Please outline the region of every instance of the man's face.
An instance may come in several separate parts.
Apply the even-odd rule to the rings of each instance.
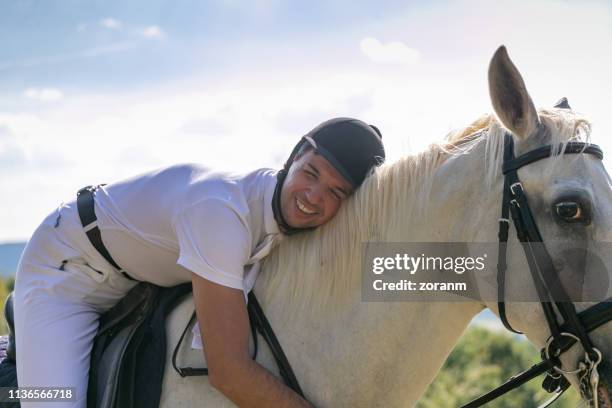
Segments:
[[[294,228],[304,228],[318,226],[328,221],[336,214],[345,198],[352,193],[352,187],[328,161],[322,156],[317,154],[312,150],[308,150],[296,159],[292,164],[283,185],[281,192],[281,210],[287,223]]]

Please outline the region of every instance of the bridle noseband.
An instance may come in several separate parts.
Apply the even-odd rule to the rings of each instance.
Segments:
[[[556,146],[549,145],[532,150],[518,157],[514,157],[514,143],[511,135],[507,132],[504,137],[504,160],[502,169],[504,176],[502,207],[499,223],[498,276],[497,274],[499,316],[506,328],[515,333],[522,334],[511,326],[507,319],[505,307],[505,274],[507,267],[506,252],[510,219],[510,214],[528,263],[551,334],[541,352],[542,362],[515,376],[501,386],[463,406],[462,408],[472,408],[479,407],[542,374],[548,372],[542,387],[547,391],[557,393],[541,407],[546,407],[552,403],[569,387],[569,383],[562,374],[579,374],[581,392],[584,397],[593,401],[593,406],[598,408],[597,391],[599,378],[597,367],[602,360],[602,354],[593,344],[587,333],[612,320],[612,297],[578,313],[563,288],[556,288],[554,298],[551,291],[557,276],[552,259],[546,248],[530,208],[517,172],[521,167],[555,154],[590,154],[601,160],[604,152],[596,145],[580,142],[570,142]],[[574,371],[562,370],[559,356],[578,341],[585,351],[585,358]],[[563,319],[563,323],[559,324],[554,307],[555,305]]]

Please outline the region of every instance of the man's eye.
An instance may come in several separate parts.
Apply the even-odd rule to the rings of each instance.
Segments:
[[[314,179],[316,179],[316,175],[312,172],[308,170],[305,170],[305,173],[310,177]]]
[[[342,195],[337,192],[334,190],[332,190],[332,194],[337,200],[341,200],[342,199]]]

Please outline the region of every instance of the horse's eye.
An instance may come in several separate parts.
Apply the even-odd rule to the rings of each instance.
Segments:
[[[579,203],[569,201],[559,202],[560,203],[555,204],[556,213],[559,217],[565,221],[570,222],[577,222],[583,220],[583,210]]]

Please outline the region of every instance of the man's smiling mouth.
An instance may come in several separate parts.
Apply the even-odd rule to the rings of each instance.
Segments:
[[[308,215],[318,214],[316,213],[318,212],[311,209],[305,204],[297,198],[296,197],[297,208],[298,206],[299,210]]]

